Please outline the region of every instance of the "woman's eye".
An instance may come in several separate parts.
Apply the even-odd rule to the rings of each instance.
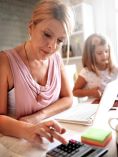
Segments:
[[[53,39],[53,35],[51,35],[51,34],[47,32],[43,32],[44,36],[44,37],[48,38]],[[56,40],[57,44],[60,44],[64,42],[64,40],[62,39],[58,39]]]
[[[51,36],[49,33],[45,32],[44,31],[44,36],[48,37],[49,39]]]

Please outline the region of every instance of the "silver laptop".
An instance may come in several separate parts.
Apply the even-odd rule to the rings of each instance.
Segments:
[[[107,112],[112,106],[117,96],[118,91],[117,88],[118,84],[118,80],[115,81],[111,82],[106,86],[106,87],[104,91],[103,95],[99,104],[83,103],[73,104],[73,106],[69,109],[61,113],[54,116],[54,119],[58,120],[59,122],[72,123],[80,124],[85,125],[92,125],[96,117],[98,110],[101,115],[102,111]]]
[[[94,123],[95,124],[99,123],[100,120],[103,121],[104,117],[107,116],[108,111],[113,107],[114,103],[117,98],[118,92],[118,78],[117,80],[110,82],[106,87],[100,102],[100,105],[98,109]]]
[[[118,91],[118,79],[116,79],[116,80],[109,83],[107,85],[104,92],[102,97],[100,103],[101,104],[99,109],[100,111],[100,107],[101,109],[104,105],[104,110],[108,111],[113,105],[115,100],[117,99]]]

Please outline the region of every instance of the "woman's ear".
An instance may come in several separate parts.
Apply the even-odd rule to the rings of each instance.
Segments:
[[[32,30],[32,24],[29,24],[28,29],[28,33],[31,38]]]

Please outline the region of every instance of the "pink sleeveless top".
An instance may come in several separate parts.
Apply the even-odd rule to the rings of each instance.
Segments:
[[[47,82],[45,86],[42,86],[35,82],[27,67],[22,60],[15,50],[14,49],[12,50],[6,51],[7,57],[8,55],[10,65],[12,72],[14,81],[15,101],[15,114],[17,119],[23,116],[29,115],[38,111],[53,103],[59,98],[61,87],[61,71],[60,67],[61,63],[62,62],[60,57],[59,54],[56,53],[51,56],[49,60],[49,65]],[[41,101],[37,102],[36,97],[37,97],[37,93],[41,95],[42,98]]]

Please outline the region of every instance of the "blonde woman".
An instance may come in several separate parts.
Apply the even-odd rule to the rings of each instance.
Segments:
[[[109,82],[114,80],[117,78],[118,74],[118,69],[113,63],[112,56],[111,47],[107,39],[101,35],[99,34],[93,34],[89,36],[85,42],[82,59],[83,67],[83,68],[80,72],[74,86],[73,91],[73,95],[77,97],[83,97],[88,96],[89,98],[93,98],[93,102],[96,103],[94,102],[98,103],[101,97],[105,87]],[[95,102],[94,100],[95,97]]]
[[[65,74],[64,67],[62,60],[57,51],[62,45],[66,38],[68,39],[69,34],[71,30],[71,20],[70,11],[61,1],[57,0],[41,0],[37,5],[33,11],[31,19],[29,23],[28,31],[30,35],[30,39],[24,43],[10,50],[5,51],[0,53],[0,133],[7,135],[25,139],[33,142],[37,141],[42,142],[42,137],[46,138],[51,142],[53,141],[53,137],[57,139],[62,143],[66,143],[66,140],[60,135],[66,131],[58,123],[54,121],[43,122],[41,121],[69,108],[72,104],[72,93],[67,79]]]

